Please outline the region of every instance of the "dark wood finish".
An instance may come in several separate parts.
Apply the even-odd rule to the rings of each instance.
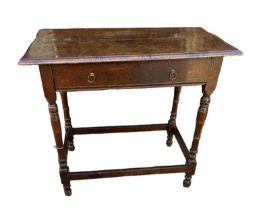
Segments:
[[[147,125],[134,125],[116,126],[112,126],[96,127],[78,128],[74,128],[73,127],[72,132],[74,135],[87,134],[93,134],[112,133],[131,132],[136,132],[151,131],[166,130],[167,128],[167,124],[149,124]]]
[[[241,52],[214,35],[207,32],[201,28],[132,28],[128,29],[46,29],[40,30],[36,38],[20,61],[19,64],[39,64],[44,93],[49,105],[49,112],[58,155],[60,177],[66,195],[71,195],[70,181],[75,180],[123,176],[185,172],[185,178],[183,183],[185,187],[190,186],[192,177],[196,169],[196,156],[203,126],[207,115],[211,95],[216,87],[223,59],[227,55],[239,55]],[[186,160],[184,165],[150,167],[109,170],[74,172],[70,172],[67,164],[68,150],[74,151],[73,136],[81,134],[94,134],[124,132],[150,131],[161,130],[167,131],[167,145],[171,146],[174,135]],[[123,88],[163,87],[170,86],[175,87],[174,99],[169,123],[163,124],[95,127],[85,128],[73,128],[69,111],[67,92],[72,91]],[[197,114],[196,125],[191,148],[188,149],[176,125],[176,119],[181,87],[187,85],[202,85],[202,96]],[[56,91],[61,93],[65,123],[65,135],[63,143],[60,122],[56,100]]]
[[[189,151],[183,139],[183,138],[180,133],[176,125],[175,127],[174,125],[173,130],[173,134],[175,137],[178,143],[185,158],[187,159],[189,155]]]
[[[208,32],[201,28],[192,28],[150,28],[94,29],[43,29],[39,31],[36,38],[20,61],[19,64],[35,64],[40,65],[45,64],[92,63],[125,61],[164,60],[186,58],[209,57],[233,55],[241,54],[241,52],[218,37]]]
[[[200,104],[197,115],[196,122],[195,132],[194,133],[193,140],[189,155],[188,155],[186,163],[188,167],[188,172],[186,172],[186,175],[183,184],[185,187],[189,187],[191,184],[191,179],[192,175],[194,175],[197,163],[196,160],[196,155],[198,151],[198,147],[200,139],[203,126],[205,122],[208,111],[208,109],[210,101],[210,95],[208,95],[205,91],[205,86],[203,86],[203,96],[201,97]]]
[[[214,90],[215,90],[217,83],[223,60],[223,57],[213,57],[215,58],[211,58],[211,67],[210,65],[207,81],[205,87],[204,85],[204,90],[203,90],[206,94],[211,95]]]
[[[63,108],[65,124],[65,133],[67,141],[65,141],[65,145],[69,151],[74,151],[75,147],[74,146],[73,140],[72,127],[70,114],[69,109],[67,96],[67,92],[60,92]]]
[[[124,169],[106,170],[95,171],[75,172],[69,172],[68,176],[70,180],[92,179],[101,178],[117,177],[126,176],[145,175],[156,174],[175,173],[185,172],[186,170],[186,165],[175,165],[173,166],[159,166],[153,167],[133,168]]]
[[[179,100],[181,89],[180,85],[179,87],[175,87],[174,90],[175,88],[174,94],[173,105],[170,118],[168,122],[167,135],[168,133],[167,139],[167,143],[166,141],[167,146],[171,146],[172,144],[173,134],[173,130],[174,132],[173,128],[176,127],[176,119],[178,106]]]
[[[56,147],[58,155],[58,160],[60,168],[59,169],[61,180],[62,183],[64,187],[64,191],[66,195],[71,195],[70,182],[68,178],[69,167],[67,165],[67,158],[66,153],[63,142],[62,141],[62,134],[60,120],[58,112],[58,108],[56,102],[56,94],[52,75],[52,71],[46,68],[48,66],[40,66],[40,71],[43,88],[45,96],[48,102],[49,108],[49,112],[54,136],[56,144]]]
[[[211,65],[211,58],[199,58],[195,59],[168,60],[160,61],[131,62],[119,63],[82,64],[68,65],[53,65],[52,68],[56,90],[68,90],[95,89],[130,87],[139,87],[162,86],[171,86],[175,84],[198,83],[198,84],[205,83],[208,78],[209,69]],[[172,71],[175,71],[175,77],[172,79]],[[90,78],[90,74],[93,74],[92,78]]]

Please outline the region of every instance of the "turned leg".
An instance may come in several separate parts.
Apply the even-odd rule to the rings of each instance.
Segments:
[[[187,167],[188,165],[188,170],[185,175],[185,178],[183,182],[184,187],[188,187],[191,185],[191,181],[192,175],[194,175],[197,163],[196,160],[196,155],[198,151],[198,147],[202,131],[203,126],[205,122],[208,111],[208,109],[210,101],[210,95],[205,92],[204,87],[203,88],[203,96],[201,97],[200,104],[197,115],[196,120],[196,125],[192,143],[190,151],[188,157],[186,161]]]
[[[173,106],[172,107],[170,119],[169,118],[168,125],[167,134],[168,134],[166,143],[168,147],[172,145],[173,133],[173,127],[177,126],[176,125],[176,119],[178,106],[180,93],[181,91],[181,87],[179,86],[177,87],[175,87],[174,92]]]
[[[67,147],[69,151],[73,151],[75,150],[72,131],[71,119],[69,109],[67,96],[67,92],[60,92],[61,97],[62,101],[64,115],[65,123],[65,132],[66,138],[68,141],[64,143],[67,143],[66,147]]]
[[[66,195],[71,195],[70,181],[68,179],[68,175],[69,169],[67,165],[67,159],[64,146],[62,140],[61,128],[60,121],[58,113],[58,108],[56,103],[54,102],[49,102],[49,110],[52,127],[55,139],[57,152],[58,152],[58,158],[60,169],[59,169],[62,185],[63,183],[64,190]]]
[[[68,177],[69,169],[67,165],[67,157],[65,148],[62,139],[62,134],[60,120],[58,112],[58,108],[56,102],[56,94],[55,87],[53,81],[51,68],[48,66],[40,66],[40,70],[44,94],[48,102],[49,107],[49,111],[52,128],[55,140],[57,152],[58,154],[59,170],[61,181],[63,185],[65,194],[68,196],[72,193],[70,186],[70,181]]]

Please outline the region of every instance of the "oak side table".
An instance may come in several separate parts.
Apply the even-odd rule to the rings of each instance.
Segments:
[[[49,112],[58,155],[60,177],[66,195],[71,195],[70,180],[77,180],[125,176],[185,172],[185,178],[183,182],[184,187],[189,187],[196,168],[196,156],[202,130],[207,114],[210,101],[210,96],[215,89],[224,56],[237,55],[242,54],[239,50],[228,44],[216,36],[200,28],[118,28],[116,29],[43,29],[39,31],[35,39],[19,62],[22,65],[39,65],[44,94],[48,102]],[[107,170],[70,172],[67,163],[68,152],[75,149],[73,140],[75,135],[126,132],[165,130],[167,134],[166,146],[171,146],[174,135],[186,160],[185,164],[179,165],[163,166]],[[164,86],[174,87],[174,96],[171,114],[168,123],[160,124],[117,126],[74,128],[71,123],[67,96],[67,92],[72,91],[94,90],[126,88],[166,87]],[[186,85],[202,85],[202,95],[197,115],[196,124],[191,148],[188,149],[176,125],[177,109],[181,88]],[[60,92],[63,108],[65,123],[65,136],[63,142],[59,115],[56,100],[56,92]]]

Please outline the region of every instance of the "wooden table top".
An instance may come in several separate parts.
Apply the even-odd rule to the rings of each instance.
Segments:
[[[25,65],[60,64],[91,63],[106,62],[129,61],[162,60],[169,59],[193,58],[204,57],[212,57],[234,55],[240,55],[241,52],[218,37],[208,32],[201,28],[191,28],[131,28],[97,29],[43,29],[39,31],[36,38],[30,46],[25,54],[18,63]]]

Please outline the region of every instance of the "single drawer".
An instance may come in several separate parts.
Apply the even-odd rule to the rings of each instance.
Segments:
[[[165,60],[159,61],[124,62],[104,63],[72,64],[62,64],[52,65],[53,74],[56,90],[64,90],[69,89],[71,90],[90,89],[116,88],[162,86],[167,86],[188,83],[201,83],[206,82],[210,65],[210,58],[198,58],[194,59]]]

